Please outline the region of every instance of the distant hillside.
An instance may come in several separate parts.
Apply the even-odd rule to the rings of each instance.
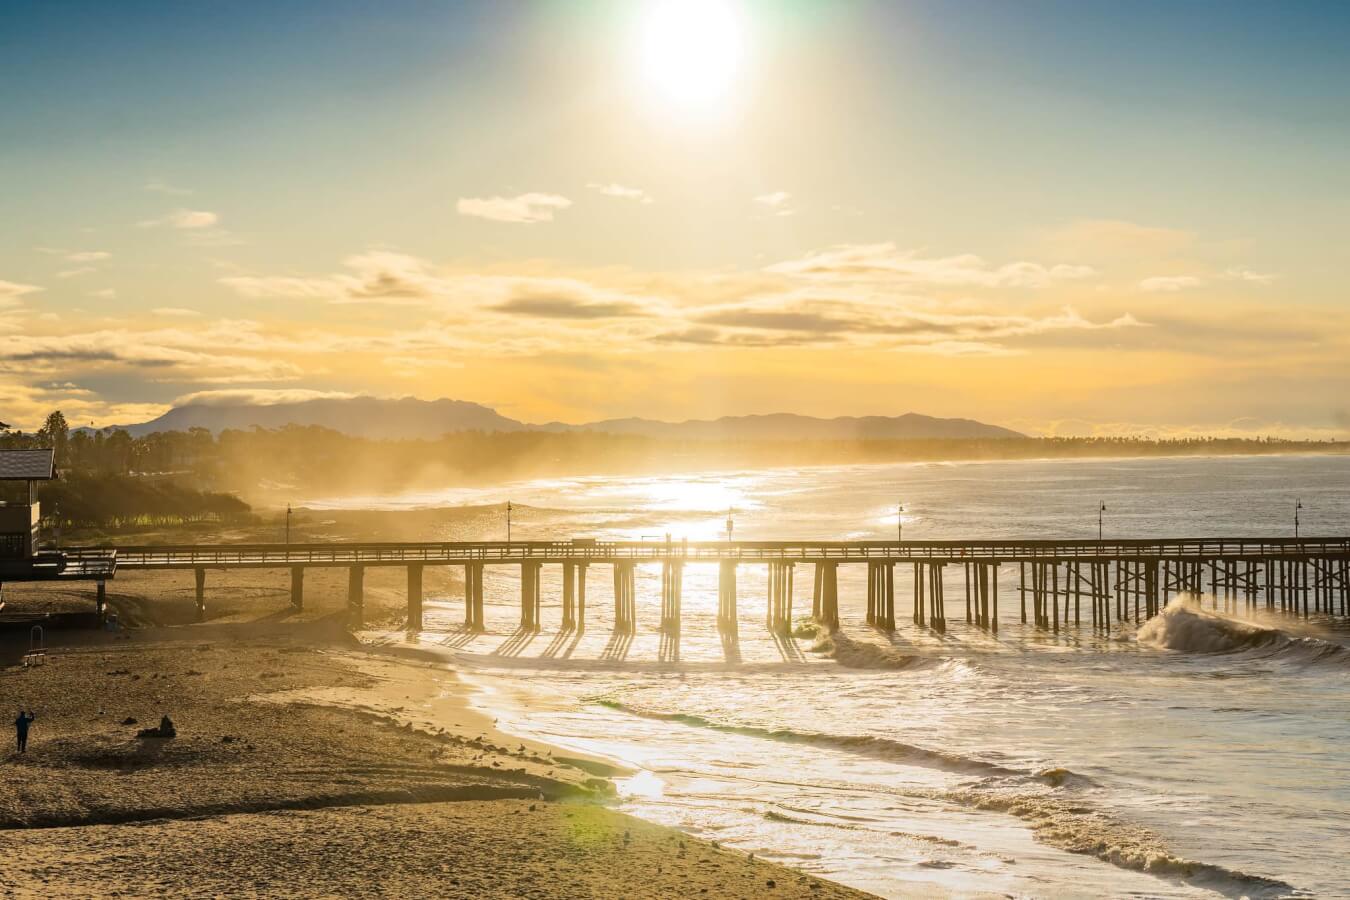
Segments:
[[[581,426],[552,423],[540,427],[547,430],[583,430],[671,439],[700,440],[866,440],[984,438],[1015,438],[1024,436],[1012,430],[967,419],[945,419],[910,413],[894,417],[839,417],[827,419],[784,413],[725,417],[714,420],[695,420],[673,423],[637,418],[605,420]]]
[[[222,405],[192,404],[174,408],[153,421],[124,427],[135,437],[159,431],[185,431],[196,426],[217,433],[226,429],[279,428],[288,425],[321,426],[354,436],[379,439],[436,438],[448,433],[469,431],[500,432],[535,431],[560,432],[590,431],[676,440],[836,440],[1002,438],[1023,437],[1015,431],[966,419],[942,419],[911,413],[895,417],[843,417],[826,419],[790,414],[740,416],[672,423],[638,418],[614,419],[579,425],[556,422],[535,426],[502,416],[493,409],[474,403],[450,400],[384,399],[360,397],[348,399],[319,399],[271,405]]]
[[[194,427],[205,428],[215,433],[228,429],[279,428],[287,425],[320,426],[355,436],[379,439],[433,439],[447,433],[466,431],[518,431],[527,427],[516,421],[502,416],[492,409],[474,403],[444,399],[432,401],[358,397],[347,399],[317,399],[271,405],[220,405],[192,404],[174,408],[153,421],[125,427],[135,437],[159,431],[185,431]]]

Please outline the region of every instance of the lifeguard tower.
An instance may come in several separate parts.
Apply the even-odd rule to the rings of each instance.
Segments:
[[[40,539],[41,515],[37,492],[39,483],[55,480],[57,476],[53,449],[33,449],[29,450],[0,450],[0,559],[8,562],[18,560],[32,560],[37,553]]]
[[[44,581],[96,581],[96,612],[101,622],[105,611],[106,599],[106,581],[114,577],[117,557],[114,550],[91,549],[68,553],[57,550],[42,550],[40,546],[42,517],[38,496],[38,484],[58,479],[53,449],[25,449],[21,450],[0,450],[0,609],[4,608],[3,587],[5,583]]]

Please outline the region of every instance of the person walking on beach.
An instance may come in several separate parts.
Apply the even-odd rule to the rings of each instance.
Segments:
[[[17,748],[20,753],[26,752],[26,747],[30,725],[35,720],[35,715],[30,711],[26,712],[20,708],[19,714],[15,721]]]

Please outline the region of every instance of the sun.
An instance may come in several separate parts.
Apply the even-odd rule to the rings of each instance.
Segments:
[[[639,65],[648,84],[659,96],[682,107],[696,110],[714,107],[729,94],[736,82],[743,55],[743,29],[737,9],[728,0],[654,0],[641,22],[638,52]]]

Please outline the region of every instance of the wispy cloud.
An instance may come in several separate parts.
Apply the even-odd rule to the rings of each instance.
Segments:
[[[0,280],[0,309],[17,307],[20,303],[23,296],[44,290],[40,287],[32,285]]]
[[[1271,284],[1276,280],[1277,276],[1271,273],[1263,273],[1244,268],[1231,268],[1225,271],[1224,276],[1227,279],[1263,285]]]
[[[752,198],[754,203],[771,211],[775,216],[792,216],[795,212],[791,205],[792,195],[785,191],[778,191],[761,195]]]
[[[1198,242],[1198,236],[1192,232],[1175,228],[1145,225],[1129,221],[1106,219],[1086,219],[1041,232],[1041,243],[1054,255],[1061,259],[1089,261],[1168,257],[1194,249]]]
[[[142,227],[155,227],[164,226],[187,230],[193,230],[211,228],[217,225],[220,217],[216,212],[201,210],[177,209],[157,218],[143,221],[138,224]]]
[[[157,193],[173,196],[189,196],[194,193],[192,190],[175,186],[161,179],[153,178],[146,182],[143,186],[145,190]]]
[[[915,250],[899,250],[892,242],[866,245],[844,245],[809,254],[803,258],[781,262],[768,267],[770,272],[816,280],[858,281],[887,281],[898,284],[956,287],[1017,288],[1043,288],[1059,282],[1088,278],[1096,274],[1093,268],[1081,265],[1039,263],[1022,261],[992,266],[973,253],[941,257],[923,257]]]
[[[637,188],[629,187],[615,183],[604,184],[600,183],[589,183],[587,187],[596,191],[605,196],[633,201],[643,204],[650,204],[654,202],[652,197],[644,190]]]
[[[335,304],[422,306],[440,312],[462,345],[507,355],[584,350],[602,352],[659,344],[888,347],[954,354],[1013,352],[1013,344],[1060,335],[1068,343],[1074,335],[1141,326],[1128,312],[1090,319],[1071,308],[1012,314],[1003,303],[983,306],[965,297],[949,303],[913,293],[921,283],[1021,286],[1046,284],[1062,274],[1055,269],[1028,263],[992,268],[973,256],[936,259],[868,253],[859,278],[859,259],[845,253],[841,258],[812,255],[803,275],[798,265],[775,266],[768,270],[656,276],[605,270],[588,274],[488,274],[445,269],[425,259],[382,249],[346,258],[343,271],[327,275],[230,275],[220,283],[251,299],[317,300]],[[432,347],[443,346],[444,336],[426,330],[421,337],[399,336],[405,350],[429,339]],[[500,317],[509,316],[519,324],[503,325]]]
[[[1198,287],[1203,284],[1203,279],[1196,276],[1186,275],[1176,275],[1174,276],[1156,276],[1143,279],[1139,283],[1140,289],[1146,292],[1157,293],[1174,293]]]
[[[127,403],[107,399],[96,392],[73,383],[63,382],[36,385],[8,382],[0,384],[0,391],[6,400],[6,421],[30,431],[39,427],[48,413],[59,407],[73,426],[119,424],[145,421],[163,413],[167,409],[163,404]]]
[[[514,314],[553,319],[569,319],[590,320],[645,315],[640,307],[634,303],[611,302],[594,302],[564,297],[536,297],[524,296],[511,299],[495,307],[499,311]]]
[[[555,212],[571,207],[573,201],[563,196],[545,193],[526,193],[514,197],[460,198],[457,202],[457,211],[462,215],[506,223],[529,224],[553,221]]]
[[[56,274],[58,278],[65,279],[91,273],[98,271],[93,267],[87,266],[83,266],[72,269],[59,271]]]
[[[154,315],[179,318],[197,318],[202,315],[199,311],[187,308],[175,307],[158,307],[151,310]]]
[[[199,406],[215,406],[238,405],[263,406],[296,403],[319,399],[351,399],[358,395],[349,392],[329,391],[296,388],[284,389],[245,388],[198,391],[183,395],[173,401],[174,406],[194,405]]]
[[[78,263],[89,263],[103,261],[111,258],[112,254],[106,251],[78,251],[69,253],[65,257],[66,260]]]

